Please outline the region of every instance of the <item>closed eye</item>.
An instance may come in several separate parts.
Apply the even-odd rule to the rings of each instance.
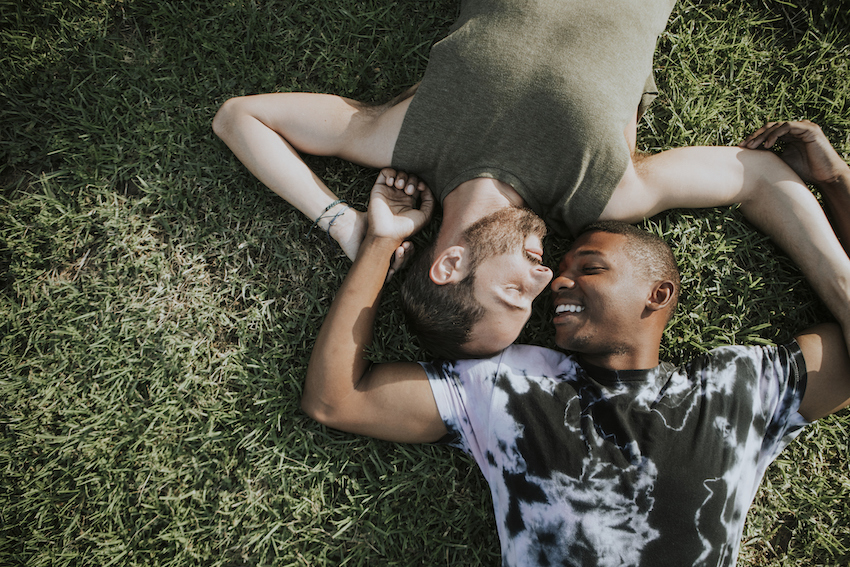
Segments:
[[[531,262],[536,265],[540,265],[542,264],[542,260],[540,258],[533,254],[527,251],[524,251],[525,257]]]

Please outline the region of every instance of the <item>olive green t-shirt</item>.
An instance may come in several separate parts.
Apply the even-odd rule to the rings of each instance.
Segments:
[[[462,182],[478,177],[491,177],[510,184],[556,232],[566,235],[597,219],[626,170],[631,155],[623,132],[641,105],[644,93],[653,90],[652,61],[657,37],[663,30],[675,0],[593,0],[464,0],[459,18],[447,37],[433,45],[427,70],[406,114],[393,154],[393,167],[418,174],[441,200]]]

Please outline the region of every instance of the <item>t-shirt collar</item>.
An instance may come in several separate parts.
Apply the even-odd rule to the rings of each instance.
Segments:
[[[662,374],[667,375],[674,369],[674,365],[663,361],[657,366],[649,369],[629,370],[613,370],[600,367],[592,364],[582,359],[579,355],[576,359],[579,365],[589,377],[602,384],[609,385],[613,385],[618,383],[639,382],[645,383],[652,380]]]

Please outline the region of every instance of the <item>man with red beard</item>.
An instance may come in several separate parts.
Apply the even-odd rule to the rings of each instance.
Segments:
[[[398,442],[448,442],[472,454],[490,486],[505,566],[562,564],[595,566],[735,565],[746,513],[768,465],[805,425],[850,405],[850,362],[841,328],[835,324],[820,325],[797,334],[790,343],[776,347],[727,347],[716,349],[678,367],[659,360],[661,338],[676,305],[680,282],[673,254],[662,239],[616,220],[592,224],[581,233],[563,259],[552,285],[556,345],[573,354],[532,346],[513,345],[489,358],[412,363],[371,364],[365,359],[385,273],[399,244],[427,221],[434,204],[429,191],[421,187],[422,204],[416,210],[414,197],[386,183],[396,173],[386,170],[373,188],[367,236],[319,334],[308,371],[302,406],[314,419],[337,429]],[[769,146],[782,137],[794,153],[798,143],[820,147],[796,166],[804,177],[825,161],[837,173],[820,186],[827,201],[839,209],[833,219],[840,238],[850,241],[846,203],[850,203],[850,169],[838,158],[816,126],[809,123],[771,125],[753,136]],[[508,265],[526,256],[530,236],[519,234],[491,257]]]

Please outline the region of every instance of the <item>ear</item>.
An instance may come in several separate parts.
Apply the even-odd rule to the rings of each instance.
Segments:
[[[670,280],[665,280],[654,283],[651,292],[647,299],[646,308],[652,311],[660,311],[669,307],[673,300],[675,292],[675,285]]]
[[[447,248],[437,255],[433,263],[429,272],[430,279],[437,285],[444,285],[461,281],[466,275],[465,249],[461,246],[452,246]]]

